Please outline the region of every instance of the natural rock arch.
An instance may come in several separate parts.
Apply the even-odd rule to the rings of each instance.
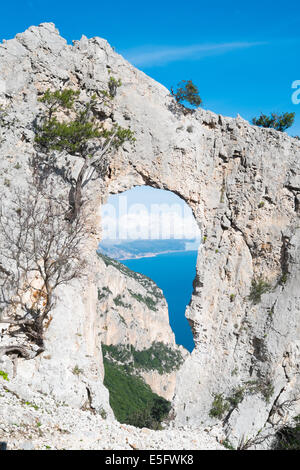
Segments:
[[[102,384],[101,353],[97,340],[99,331],[95,309],[97,300],[95,282],[99,268],[97,259],[92,256],[100,237],[99,203],[110,193],[122,191],[136,185],[146,184],[175,192],[189,204],[206,240],[200,249],[194,293],[188,315],[194,326],[196,346],[178,378],[174,406],[177,424],[217,423],[218,419],[209,417],[214,395],[222,395],[225,400],[241,387],[244,391],[242,399],[223,423],[226,432],[235,444],[245,436],[252,437],[278,417],[277,412],[283,412],[282,403],[299,396],[300,304],[299,284],[300,234],[299,226],[300,162],[300,142],[283,133],[251,126],[240,117],[233,119],[202,110],[182,115],[166,89],[130,65],[102,39],[82,39],[69,46],[51,23],[32,28],[0,46],[0,61],[6,65],[1,72],[1,100],[12,107],[11,115],[18,118],[17,132],[1,145],[1,166],[7,170],[7,158],[21,162],[26,169],[33,153],[31,124],[37,113],[37,92],[49,87],[59,88],[65,84],[82,89],[101,89],[111,73],[122,80],[123,85],[116,97],[116,108],[113,116],[121,125],[129,123],[137,138],[135,150],[126,147],[114,157],[104,181],[96,180],[85,191],[86,207],[93,215],[90,220],[90,236],[83,255],[89,262],[86,279],[57,292],[58,302],[47,334],[49,352],[33,361],[22,362],[17,375],[7,386],[26,394],[40,390],[81,407],[86,400],[86,387],[91,405],[96,411],[106,407],[109,413],[107,394]],[[261,276],[272,285],[272,290],[261,297],[261,303],[254,305],[248,299],[252,281]],[[6,176],[15,184],[25,185],[24,177],[11,165]],[[299,414],[299,402],[286,412],[287,416]],[[81,377],[74,376],[71,369],[77,364],[84,372]],[[7,360],[6,368],[13,377],[13,365]],[[75,163],[72,171],[77,172],[78,168]]]
[[[281,165],[281,152],[286,152],[285,144],[277,142],[273,149],[278,155],[268,169],[264,157],[268,162],[271,156],[261,156],[253,162],[247,162],[245,150],[241,152],[234,150],[231,158],[223,155],[226,138],[221,130],[223,151],[217,154],[217,164],[212,173],[213,181],[205,181],[206,198],[195,192],[192,197],[174,185],[174,180],[165,183],[163,172],[151,174],[148,168],[146,176],[139,162],[135,167],[130,163],[128,173],[112,164],[108,186],[113,193],[120,187],[124,190],[143,182],[158,188],[168,189],[178,194],[190,204],[204,235],[205,242],[199,252],[193,298],[187,315],[194,328],[196,348],[178,379],[174,403],[177,422],[195,424],[209,416],[215,394],[230,398],[239,389],[243,388],[243,400],[230,414],[225,427],[233,442],[239,443],[245,434],[254,436],[263,426],[270,427],[282,402],[294,400],[297,395],[295,384],[299,343],[297,329],[299,302],[299,292],[296,286],[297,271],[292,266],[297,260],[299,233],[294,224],[295,216],[294,196],[285,181],[290,177],[288,172],[278,182],[278,169]],[[273,337],[268,346],[268,332],[281,336],[267,321],[265,311],[275,311],[276,322],[280,331],[286,321],[281,315],[281,309],[285,310],[287,298],[294,299],[293,314],[284,328],[288,336],[279,345]],[[248,301],[252,280],[262,275],[276,289],[263,297],[262,305],[254,306]],[[282,257],[290,259],[289,286],[281,286],[278,281],[283,273]],[[248,195],[240,183],[248,170],[249,186],[253,185],[252,204],[247,203]],[[244,125],[250,135],[257,132],[264,136],[264,131],[252,128],[239,119],[235,125],[237,134]],[[255,183],[258,166],[267,179],[258,189]],[[282,367],[272,363],[272,357],[282,358]],[[241,199],[246,206],[241,218],[239,203]],[[279,193],[284,201],[284,211],[278,206],[280,198]],[[258,351],[257,344],[266,351],[264,358]],[[250,228],[248,218],[258,218]],[[286,367],[295,372],[286,377]],[[280,139],[289,140],[288,136],[280,135]],[[288,243],[290,250],[289,255],[285,252]],[[219,280],[214,277],[216,272],[221,276]],[[262,215],[258,213],[260,209],[267,211]],[[253,231],[257,229],[262,232],[258,235]],[[278,214],[273,212],[274,206],[278,209]],[[267,139],[275,134],[271,131]],[[257,411],[253,420],[253,409]],[[280,219],[279,228],[275,225]],[[201,203],[197,204],[197,195]],[[253,375],[255,368],[257,375]]]

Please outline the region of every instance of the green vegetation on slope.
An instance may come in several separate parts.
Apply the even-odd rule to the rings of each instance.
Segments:
[[[132,278],[141,284],[147,291],[147,293],[153,297],[152,301],[154,306],[159,300],[164,298],[162,291],[158,287],[153,281],[153,280],[146,276],[135,272],[131,270],[121,263],[97,251],[98,256],[103,260],[106,266],[112,266],[117,269],[123,274],[127,276]]]
[[[116,306],[121,306],[125,308],[131,308],[131,304],[129,304],[123,301],[123,299],[121,295],[120,294],[116,296],[113,300]]]
[[[105,298],[110,294],[112,293],[108,287],[105,286],[100,289],[99,287],[98,290],[98,299],[99,301]]]
[[[160,429],[161,422],[168,414],[171,407],[170,402],[152,392],[149,386],[139,377],[129,374],[123,367],[111,362],[104,357],[104,364],[105,372],[104,385],[109,389],[110,403],[116,418],[121,423],[130,424],[137,427],[147,427],[153,429]]]
[[[139,368],[145,370],[157,370],[160,374],[169,373],[173,371],[178,369],[183,362],[183,359],[180,351],[173,349],[161,342],[153,342],[150,348],[137,351],[132,347],[132,353],[134,361],[134,367]]]
[[[150,310],[157,311],[156,304],[157,302],[152,297],[148,296],[145,297],[138,293],[133,292],[131,289],[128,289],[128,290],[132,297],[136,299],[138,302],[143,303],[147,306]]]
[[[131,345],[127,347],[123,345],[102,345],[103,354],[106,358],[117,362],[126,367],[127,370],[131,372],[142,370],[146,371],[155,370],[159,372],[160,374],[169,373],[178,369],[183,362],[183,358],[179,350],[175,350],[161,342],[153,342],[150,348],[145,349],[138,351]]]

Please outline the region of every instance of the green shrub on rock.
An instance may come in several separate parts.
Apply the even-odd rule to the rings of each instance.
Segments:
[[[229,406],[228,402],[224,399],[223,394],[216,394],[212,403],[212,406],[210,410],[209,415],[211,418],[219,418],[219,419],[223,418],[224,414],[229,411]]]
[[[260,278],[256,280],[254,279],[252,280],[250,293],[248,298],[254,305],[258,304],[261,300],[261,296],[266,293],[268,293],[271,289],[271,285],[260,277]]]
[[[9,381],[8,376],[8,374],[1,370],[0,371],[0,378],[1,376],[4,380]]]

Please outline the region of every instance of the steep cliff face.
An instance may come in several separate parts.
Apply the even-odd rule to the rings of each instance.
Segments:
[[[114,110],[108,118],[135,131],[136,141],[134,150],[126,145],[112,159],[105,179],[93,181],[84,190],[86,207],[93,212],[84,257],[88,264],[88,274],[78,286],[68,286],[58,293],[53,320],[47,332],[47,346],[52,354],[48,362],[44,354],[32,361],[19,360],[18,373],[9,386],[37,390],[43,385],[56,397],[66,385],[66,400],[75,395],[80,406],[86,398],[87,387],[93,408],[108,407],[107,394],[102,384],[101,357],[98,333],[103,334],[97,313],[97,296],[96,277],[101,264],[94,255],[101,233],[100,206],[111,193],[118,193],[137,185],[145,184],[175,192],[190,205],[205,237],[205,243],[200,247],[193,296],[186,313],[193,330],[196,347],[178,374],[174,401],[175,423],[196,425],[200,422],[213,424],[221,420],[223,429],[234,443],[256,436],[260,428],[300,413],[300,371],[299,366],[300,344],[300,228],[299,219],[300,179],[300,142],[283,133],[251,126],[239,116],[235,120],[200,109],[190,114],[183,114],[165,88],[137,70],[112,50],[105,40],[83,38],[69,46],[51,23],[32,28],[0,46],[0,103],[8,107],[7,118],[14,126],[3,131],[0,151],[1,181],[9,199],[9,185],[26,186],[25,177],[29,172],[28,162],[33,153],[33,121],[38,111],[37,95],[42,91],[70,86],[89,92],[105,88],[110,75],[121,78],[123,84],[116,97]],[[260,280],[270,286],[257,303],[251,301]],[[71,371],[75,360],[84,371],[83,376],[73,377]],[[212,412],[218,400],[222,402],[226,414]],[[54,181],[57,188],[65,192],[67,188],[57,175]],[[13,368],[10,358],[5,358],[3,366],[12,374]],[[73,172],[77,174],[79,167],[75,161]],[[78,398],[78,390],[82,390],[82,398]],[[59,158],[62,168],[65,159]],[[57,387],[57,373],[61,384]]]
[[[138,350],[150,347],[154,341],[161,342],[175,348],[175,337],[170,327],[167,304],[162,292],[152,280],[140,274],[135,273],[119,262],[105,256],[99,255],[102,261],[98,276],[98,303],[97,312],[100,317],[101,328],[103,332],[101,339],[102,343],[115,345],[119,344],[124,345],[130,344]]]
[[[175,344],[175,338],[169,323],[168,307],[162,292],[152,280],[138,273],[132,271],[122,264],[104,255],[98,255],[102,261],[101,268],[97,275],[97,286],[98,296],[97,311],[101,333],[100,340],[102,344],[109,346],[116,346],[120,352],[120,357],[111,359],[122,365],[126,364],[131,366],[134,373],[142,377],[155,393],[169,400],[173,399],[175,389],[177,372],[183,361],[183,357],[188,357],[188,352]],[[163,358],[163,353],[169,353],[176,359],[171,366],[164,371]],[[139,364],[138,360],[139,352],[150,357],[146,364]],[[151,357],[155,357],[161,363],[159,372]],[[157,355],[154,354],[157,347],[161,349],[161,354],[157,349]],[[133,355],[137,356],[136,362]],[[106,357],[110,357],[109,351]]]

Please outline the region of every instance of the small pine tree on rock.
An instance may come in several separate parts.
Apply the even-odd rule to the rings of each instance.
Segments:
[[[83,163],[77,177],[70,178],[71,188],[69,196],[70,206],[69,220],[73,222],[79,214],[82,203],[82,189],[96,172],[102,177],[108,166],[108,158],[126,142],[135,142],[134,133],[129,128],[123,128],[116,123],[107,124],[104,120],[99,118],[99,105],[105,105],[115,97],[117,90],[122,82],[111,77],[108,83],[108,91],[102,90],[87,99],[80,99],[80,91],[69,89],[52,91],[47,90],[39,100],[44,108],[38,124],[36,126],[35,144],[38,151],[38,162],[40,166],[49,160],[49,156],[55,151],[65,153],[70,157],[78,157],[82,159]]]
[[[290,113],[287,112],[280,115],[273,113],[269,116],[261,113],[259,118],[253,117],[252,122],[254,125],[266,128],[273,128],[276,130],[283,132],[294,124],[295,114],[294,112]]]
[[[171,87],[171,92],[172,96],[176,99],[177,103],[184,104],[182,103],[186,102],[193,106],[198,107],[201,105],[202,101],[201,97],[199,96],[199,92],[197,87],[191,80],[185,81],[187,80],[182,80],[184,81],[179,82],[177,86],[177,90],[175,91]]]

